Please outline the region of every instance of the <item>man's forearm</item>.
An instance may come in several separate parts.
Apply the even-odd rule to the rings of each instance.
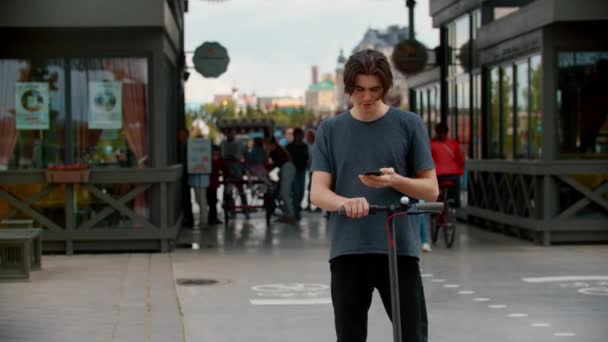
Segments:
[[[338,195],[334,192],[329,189],[320,187],[315,189],[314,185],[311,191],[311,202],[316,206],[322,209],[330,212],[337,211],[340,207],[343,202],[347,200],[347,198]]]
[[[429,202],[436,201],[439,195],[438,185],[436,179],[426,178],[411,178],[405,177],[398,175],[400,176],[395,177],[391,186],[396,190],[410,197],[423,200]]]

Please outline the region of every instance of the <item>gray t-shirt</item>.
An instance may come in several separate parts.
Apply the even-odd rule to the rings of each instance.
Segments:
[[[428,134],[423,122],[418,115],[391,107],[383,117],[371,122],[364,122],[356,119],[348,112],[336,116],[321,123],[317,130],[312,162],[311,170],[329,172],[332,176],[332,189],[336,194],[346,197],[366,197],[369,203],[382,205],[399,200],[402,194],[392,188],[373,189],[364,185],[357,177],[367,171],[376,171],[383,167],[394,167],[400,175],[414,178],[417,171],[433,169],[434,165],[430,151]],[[331,242],[330,259],[346,254],[387,253],[387,235],[384,221],[386,217],[385,212],[357,219],[350,218],[331,213],[329,220],[330,238]],[[419,221],[417,216],[396,216],[398,255],[418,256],[420,242]]]

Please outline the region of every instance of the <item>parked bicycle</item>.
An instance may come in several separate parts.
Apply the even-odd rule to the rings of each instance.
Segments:
[[[448,196],[449,188],[457,186],[455,180],[439,180],[440,196],[439,194],[438,202],[444,203],[443,210],[438,215],[430,217],[431,237],[433,244],[436,244],[439,234],[440,229],[443,234],[443,238],[445,243],[448,248],[451,248],[455,240],[456,232],[456,218],[454,200]]]

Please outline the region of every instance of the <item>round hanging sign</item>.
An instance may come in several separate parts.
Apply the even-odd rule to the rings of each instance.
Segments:
[[[195,50],[192,60],[194,65],[195,70],[205,77],[210,78],[216,78],[226,71],[230,60],[227,51],[223,46],[216,42],[205,42]]]
[[[413,74],[423,70],[427,62],[428,56],[426,47],[418,41],[413,39],[409,39],[400,42],[393,48],[392,59],[395,68],[404,74]]]

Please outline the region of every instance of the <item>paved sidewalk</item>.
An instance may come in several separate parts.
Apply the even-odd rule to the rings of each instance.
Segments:
[[[171,254],[126,254],[114,255],[100,254],[67,256],[47,255],[43,256],[43,270],[32,272],[30,282],[0,284],[0,342],[21,342],[114,341],[184,341],[183,325],[174,285]]]
[[[43,255],[43,270],[32,272],[32,282],[0,284],[0,342],[143,341],[241,342],[302,342],[335,340],[329,284],[328,248],[326,222],[320,214],[306,213],[299,226],[276,224],[267,229],[261,216],[248,221],[238,220],[227,229],[222,226],[195,234],[185,234],[178,249],[169,254],[145,254]],[[542,342],[565,341],[605,342],[608,335],[608,248],[604,245],[535,246],[528,242],[460,224],[458,239],[453,249],[446,249],[441,242],[430,253],[421,255],[421,263],[430,322],[429,341],[463,342],[480,341],[503,342]],[[391,341],[391,327],[379,298],[375,293],[369,315],[369,341]],[[197,278],[217,280],[218,284],[206,286],[176,286],[176,279]],[[200,244],[200,249],[191,249],[193,240]]]

